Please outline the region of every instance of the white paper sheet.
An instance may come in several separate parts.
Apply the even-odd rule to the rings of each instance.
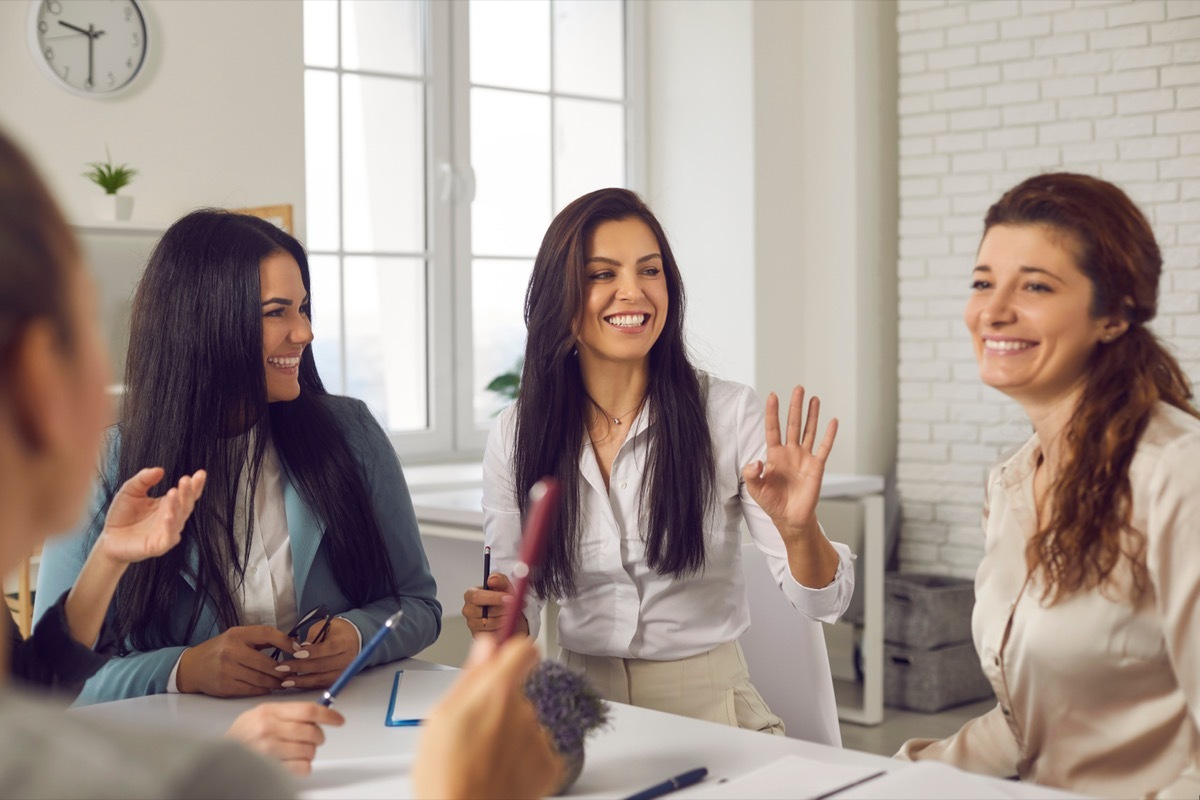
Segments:
[[[387,724],[391,726],[412,724],[427,717],[430,710],[461,674],[458,670],[409,670],[398,670],[399,683],[395,687],[388,710]]]
[[[1019,784],[969,773],[941,763],[930,761],[921,761],[891,772],[865,784],[834,795],[839,800],[872,800],[883,797],[895,800],[1005,800],[1029,796],[1027,791],[1019,791],[1017,787],[1028,788],[1029,784]],[[1044,787],[1045,798],[1077,798],[1082,796]]]
[[[734,799],[753,798],[761,800],[779,800],[801,798],[816,798],[883,772],[876,767],[856,765],[829,764],[797,756],[785,756],[760,768],[738,777],[719,782],[708,783],[711,779],[687,794],[688,798]]]

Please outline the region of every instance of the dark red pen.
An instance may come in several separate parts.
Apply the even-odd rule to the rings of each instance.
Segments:
[[[529,492],[529,502],[518,561],[514,565],[512,573],[516,581],[512,611],[505,616],[497,644],[502,644],[515,631],[518,617],[523,614],[524,602],[528,589],[531,570],[541,563],[549,533],[557,508],[559,484],[555,478],[547,477],[536,482]]]

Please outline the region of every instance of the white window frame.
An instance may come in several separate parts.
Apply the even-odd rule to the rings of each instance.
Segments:
[[[427,429],[418,431],[387,431],[391,442],[408,464],[476,460],[482,455],[488,432],[475,426],[473,357],[471,208],[475,185],[470,156],[470,93],[468,0],[429,0],[423,6],[425,68],[426,152],[426,249],[422,255],[426,263],[427,341]],[[639,0],[624,0],[626,184],[633,191],[644,192],[646,175],[645,30],[645,4]],[[307,66],[302,68],[336,73],[339,78],[339,208],[343,203],[340,162],[343,144],[341,74],[380,75],[370,71],[342,69],[341,62],[341,14],[338,10],[338,68]],[[339,277],[344,292],[344,257],[377,254],[346,250],[344,237],[339,237],[339,250],[313,250],[314,255],[336,255],[340,261]],[[339,385],[345,387],[346,356],[344,302],[341,316],[342,368]]]

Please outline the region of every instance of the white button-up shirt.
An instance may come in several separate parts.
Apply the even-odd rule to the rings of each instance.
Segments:
[[[983,517],[985,554],[977,572],[972,631],[983,669],[999,700],[991,712],[967,722],[956,734],[943,740],[915,739],[905,743],[898,756],[910,759],[937,759],[967,770],[1027,781],[1100,797],[1198,797],[1200,791],[1200,641],[1196,626],[1200,595],[1200,472],[1200,420],[1160,401],[1152,413],[1127,470],[1131,492],[1130,527],[1145,536],[1143,555],[1149,578],[1148,593],[1135,602],[1132,598],[1130,562],[1124,555],[1105,586],[1080,590],[1047,607],[1041,575],[1029,573],[1025,547],[1038,528],[1033,483],[1041,447],[1036,433],[1016,454],[990,472]],[[1125,553],[1135,545],[1126,539]]]
[[[241,625],[267,625],[285,631],[290,630],[298,618],[293,567],[283,491],[281,468],[277,452],[272,444],[268,442],[260,468],[254,496],[254,523],[249,555],[241,588],[233,590],[234,601],[239,605],[239,619]],[[237,501],[235,508],[234,530],[240,553],[247,536],[247,512],[249,492],[249,469],[243,469],[239,481]],[[168,693],[178,692],[177,675],[179,664],[178,660],[168,680]]]
[[[751,388],[710,377],[707,406],[716,472],[716,498],[706,519],[706,558],[703,572],[680,579],[655,573],[648,565],[638,511],[651,422],[648,403],[631,423],[629,431],[610,468],[610,489],[606,487],[590,443],[586,441],[580,458],[582,527],[576,597],[561,600],[557,634],[562,647],[582,654],[670,661],[692,656],[739,638],[751,625],[740,556],[743,519],[754,542],[765,555],[777,582],[796,609],[812,619],[832,622],[846,609],[854,589],[853,557],[845,544],[832,543],[840,558],[835,578],[827,587],[811,588],[798,584],[789,571],[785,547],[775,526],[749,495],[740,477],[745,464],[765,458],[764,409]],[[486,543],[492,548],[493,568],[509,574],[518,554],[521,531],[520,516],[513,489],[514,408],[510,407],[500,415],[490,434],[484,460],[484,528]],[[530,597],[524,610],[532,636],[538,635],[542,598]]]

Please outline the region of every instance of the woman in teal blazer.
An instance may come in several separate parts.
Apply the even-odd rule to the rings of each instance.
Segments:
[[[206,492],[184,529],[182,544],[165,556],[133,566],[120,582],[109,619],[121,651],[84,686],[79,704],[174,691],[226,696],[261,695],[278,689],[327,687],[389,615],[402,607],[404,618],[369,663],[380,664],[415,654],[437,639],[442,613],[399,462],[385,432],[360,401],[325,393],[311,354],[310,283],[305,252],[293,238],[262,220],[224,212],[199,210],[173,224],[154,251],[134,299],[125,394],[92,517],[78,534],[48,546],[41,560],[37,597],[48,605],[73,583],[101,526],[114,491],[140,463],[164,465],[164,486],[202,466],[209,474]],[[317,608],[330,622],[286,634],[308,610]],[[39,601],[34,619],[46,611]]]

